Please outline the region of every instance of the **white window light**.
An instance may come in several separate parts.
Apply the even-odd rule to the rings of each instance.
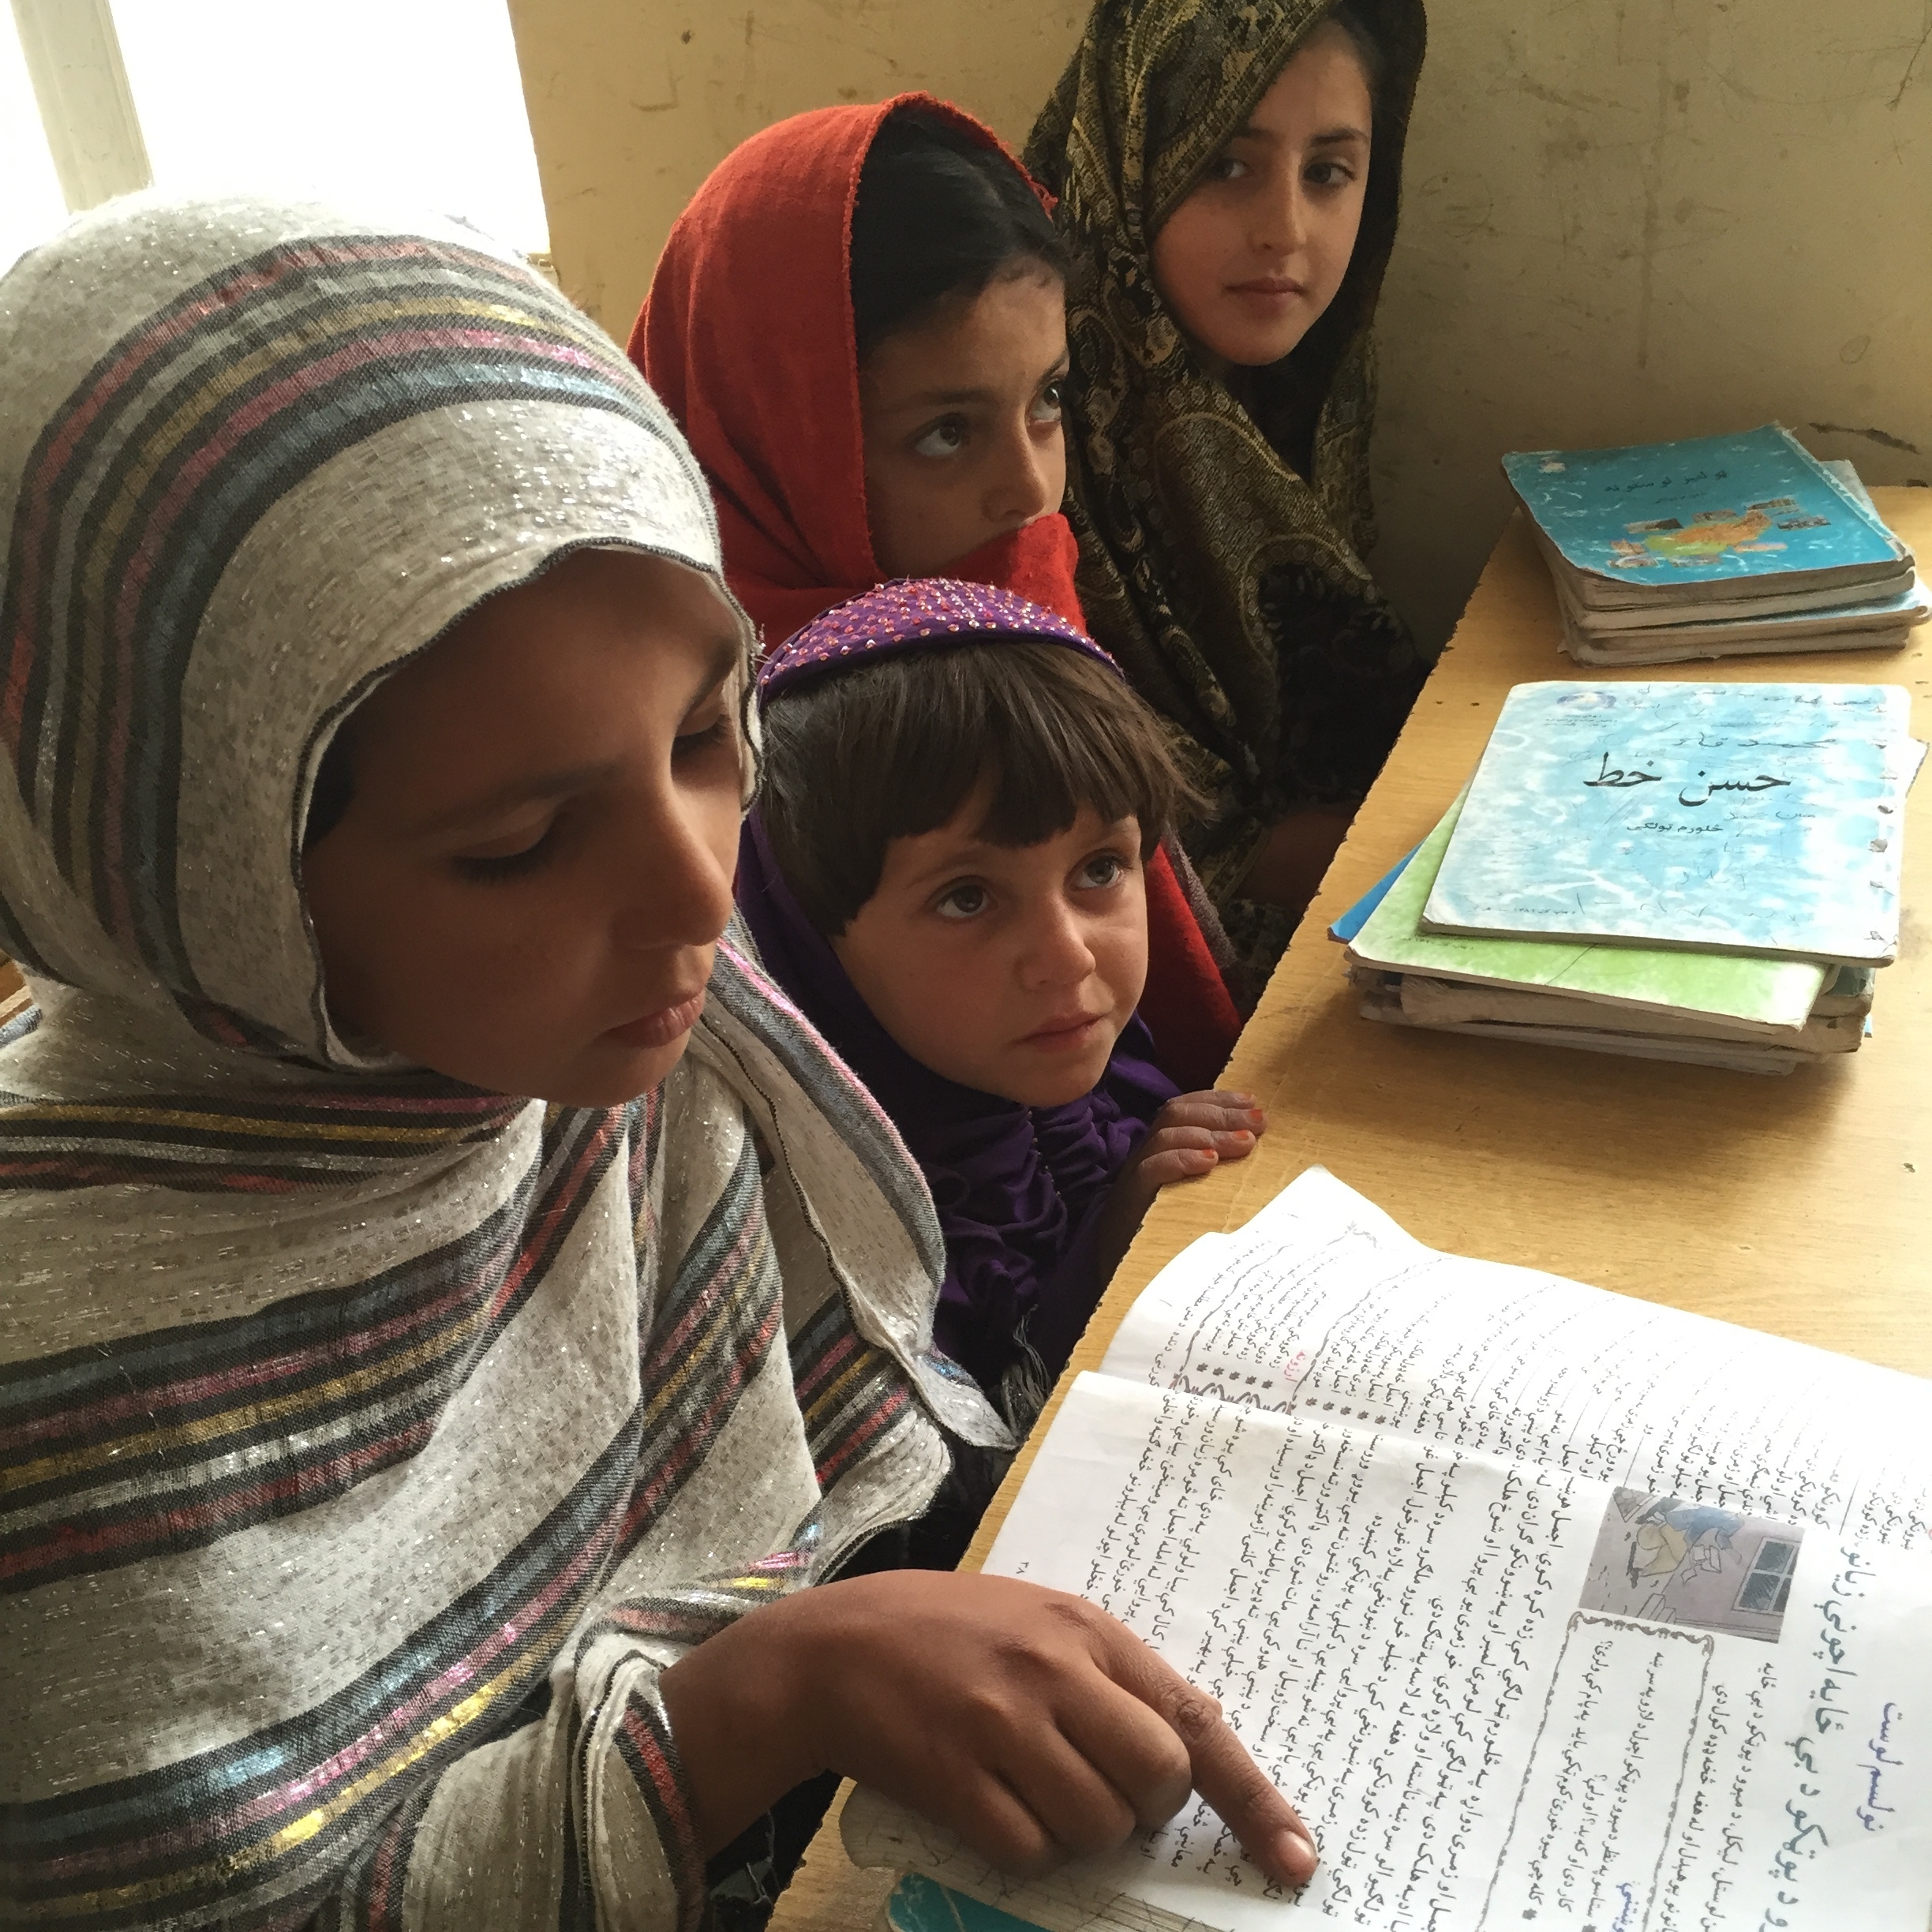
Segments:
[[[506,0],[334,0],[324,9],[263,4],[263,0],[113,0],[113,17],[158,186],[187,191],[296,187],[351,202],[409,203],[462,217],[526,253],[547,249],[547,228]]]
[[[12,10],[0,10],[0,273],[4,273],[21,253],[58,228],[66,218],[68,205],[47,137],[30,70]]]
[[[11,0],[20,30],[18,47],[0,47],[0,164],[10,185],[32,168],[16,169],[11,148],[45,124],[39,166],[44,176],[51,159],[69,208],[85,207],[152,179],[172,193],[298,192],[386,211],[414,207],[459,216],[529,255],[546,253],[547,228],[506,0],[335,0],[324,13],[241,0]],[[39,113],[8,113],[6,56],[24,51]],[[24,247],[58,224],[58,209],[6,208]]]

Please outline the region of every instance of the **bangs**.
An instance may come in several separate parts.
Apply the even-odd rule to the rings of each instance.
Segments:
[[[934,831],[983,798],[975,836],[1009,849],[1037,844],[1068,830],[1087,808],[1106,823],[1136,819],[1144,859],[1183,812],[1198,806],[1175,766],[1161,723],[1117,675],[1095,660],[1058,644],[1018,641],[917,653],[822,680],[778,697],[766,706],[762,818],[781,872],[815,927],[835,938],[877,889],[889,842]]]

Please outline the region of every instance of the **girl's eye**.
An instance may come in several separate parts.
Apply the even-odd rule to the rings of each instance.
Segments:
[[[1249,172],[1247,164],[1239,158],[1230,153],[1223,153],[1215,157],[1207,169],[1207,178],[1216,181],[1231,181],[1245,178]]]
[[[1125,877],[1127,868],[1124,861],[1115,854],[1100,854],[1089,859],[1080,869],[1078,882],[1083,888],[1100,889],[1116,886]]]
[[[710,724],[680,734],[673,741],[673,758],[680,762],[702,757],[707,752],[729,744],[735,749],[736,721],[733,711],[727,706]]]
[[[1311,185],[1328,188],[1339,188],[1346,185],[1354,179],[1354,171],[1346,163],[1339,160],[1327,160],[1312,163],[1305,172],[1305,178]]]
[[[530,844],[515,852],[501,854],[456,856],[451,863],[461,877],[478,882],[495,882],[518,878],[539,870],[553,855],[557,821],[552,818]]]
[[[956,455],[964,445],[968,437],[968,428],[963,418],[955,416],[944,418],[923,431],[914,440],[912,446],[915,453],[925,457],[942,459]]]
[[[1035,422],[1058,423],[1062,419],[1064,407],[1064,379],[1058,379],[1045,388],[1035,402],[1032,414]]]
[[[962,882],[947,889],[935,903],[935,909],[942,918],[957,921],[969,919],[979,915],[989,902],[989,897],[983,886]]]

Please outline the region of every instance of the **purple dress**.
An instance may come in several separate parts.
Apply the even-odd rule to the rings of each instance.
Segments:
[[[770,975],[880,1101],[926,1177],[945,1241],[948,1265],[934,1320],[937,1344],[990,1391],[1031,1348],[1051,1376],[1058,1374],[1104,1288],[1096,1252],[1097,1227],[1110,1185],[1176,1087],[1154,1064],[1152,1039],[1136,1017],[1121,1034],[1099,1084],[1088,1095],[1054,1107],[1035,1109],[957,1084],[923,1066],[897,1044],[867,1009],[827,941],[811,924],[780,874],[755,809],[742,834],[736,890],[739,906]]]

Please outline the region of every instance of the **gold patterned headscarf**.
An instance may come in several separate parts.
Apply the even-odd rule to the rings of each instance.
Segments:
[[[1238,916],[1234,893],[1270,823],[1299,804],[1359,799],[1388,749],[1422,675],[1413,645],[1361,560],[1373,536],[1368,459],[1374,389],[1372,318],[1395,232],[1403,142],[1425,40],[1421,0],[1355,0],[1351,9],[1382,54],[1362,228],[1335,301],[1290,357],[1255,376],[1245,403],[1204,366],[1155,288],[1151,240],[1328,9],[1331,0],[1097,0],[1081,43],[1031,135],[1025,163],[1054,193],[1074,261],[1067,291],[1073,377],[1069,392],[1069,511],[1081,539],[1080,595],[1091,627],[1174,728],[1185,763],[1214,809],[1188,841],[1215,900]]]

